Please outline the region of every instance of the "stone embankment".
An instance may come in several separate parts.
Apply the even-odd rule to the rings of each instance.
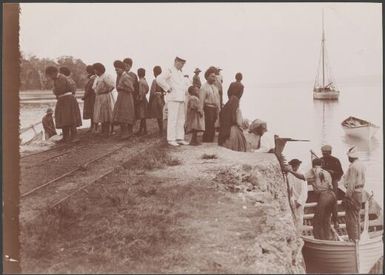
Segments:
[[[151,272],[182,273],[305,273],[301,250],[303,243],[294,226],[288,202],[286,186],[275,154],[244,153],[231,151],[213,144],[172,148],[158,142],[152,143],[150,138],[146,152],[138,156],[119,154],[120,166],[111,174],[71,197],[57,209],[51,209],[45,214],[27,224],[21,224],[21,261],[23,273],[147,273]]]

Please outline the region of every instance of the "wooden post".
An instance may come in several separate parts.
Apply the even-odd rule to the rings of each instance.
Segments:
[[[359,261],[360,263],[359,252],[359,240],[354,240],[355,247],[356,263],[356,269],[357,271],[355,272],[360,273],[360,265]]]

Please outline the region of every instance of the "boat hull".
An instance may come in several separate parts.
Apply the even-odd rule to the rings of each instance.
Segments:
[[[370,126],[360,127],[355,128],[351,128],[343,126],[343,129],[346,135],[363,139],[370,139],[375,135],[378,130],[378,128]]]
[[[304,222],[302,234],[302,239],[304,240],[303,255],[305,261],[307,273],[346,273],[350,274],[355,273],[368,273],[383,256],[383,216],[381,207],[374,199],[370,199],[367,210],[368,218],[368,238],[363,237],[357,244],[348,240],[346,228],[346,211],[343,202],[345,195],[345,191],[343,187],[339,186],[337,194],[337,205],[339,229],[335,229],[341,240],[323,240],[315,239],[313,235],[313,220],[317,205],[318,196],[315,194],[311,185],[308,185],[308,198],[305,207]],[[365,214],[365,204],[363,204],[360,214],[362,222],[364,220]],[[368,198],[371,196],[364,190],[363,199]],[[361,223],[361,231],[364,227],[364,222]]]
[[[370,122],[354,117],[351,116],[343,121],[341,124],[344,131],[346,135],[363,139],[369,139],[373,137],[375,135],[379,128],[378,126]]]
[[[307,273],[368,273],[371,269],[382,256],[383,252],[383,245],[382,236],[378,236],[378,237],[364,241],[358,243],[359,258],[359,262],[357,266],[356,246],[353,242],[348,242],[328,241],[313,239],[309,237],[303,237],[304,242],[303,255],[305,260]],[[359,270],[356,269],[359,265]]]
[[[330,91],[320,90],[316,90],[314,91],[313,92],[313,99],[324,100],[338,100],[339,95],[339,91]]]

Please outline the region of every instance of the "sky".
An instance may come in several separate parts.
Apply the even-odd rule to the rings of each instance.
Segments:
[[[82,59],[87,64],[98,62],[105,64],[108,73],[115,75],[112,64],[114,60],[130,57],[134,60],[133,70],[144,67],[147,72],[147,78],[152,79],[152,69],[155,64],[164,67],[171,66],[176,55],[187,60],[184,71],[192,77],[194,68],[198,67],[203,71],[211,65],[221,66],[226,85],[230,83],[238,71],[244,74],[244,83],[254,87],[266,85],[285,85],[285,83],[314,83],[319,58],[322,23],[322,8],[325,14],[326,43],[331,67],[335,78],[340,81],[353,81],[359,79],[382,78],[382,21],[381,4],[371,3],[149,3],[109,3],[22,3],[20,22],[20,47],[23,53],[52,58],[69,55]]]

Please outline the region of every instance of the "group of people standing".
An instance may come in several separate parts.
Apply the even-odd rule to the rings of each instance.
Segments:
[[[137,75],[131,71],[132,63],[132,59],[126,57],[123,61],[117,60],[113,63],[117,74],[115,82],[112,77],[105,73],[105,68],[103,64],[97,63],[86,67],[86,71],[88,75],[88,80],[85,86],[83,115],[83,119],[91,119],[91,125],[90,132],[107,137],[114,131],[114,125],[119,125],[121,130],[120,135],[120,139],[127,139],[133,135],[133,127],[136,121],[139,121],[139,128],[136,134],[141,135],[147,134],[147,129],[146,118],[157,118],[160,136],[163,131],[163,119],[164,93],[154,80],[150,88],[145,77],[145,69],[141,68],[137,70]],[[46,76],[53,80],[54,86],[53,91],[57,98],[57,103],[55,109],[55,120],[56,128],[63,129],[63,142],[72,141],[77,141],[76,132],[76,128],[82,125],[79,106],[75,97],[76,86],[70,75],[68,68],[63,67],[58,70],[56,67],[51,66],[46,68]],[[162,73],[160,66],[155,66],[153,70],[155,78]],[[112,96],[115,88],[117,92],[117,97]],[[150,92],[150,97],[148,102],[146,95]],[[100,134],[98,131],[99,124],[101,128]]]
[[[356,241],[360,239],[360,212],[361,206],[364,201],[363,190],[365,183],[365,167],[359,159],[357,148],[353,147],[348,150],[347,154],[350,164],[345,174],[345,176],[339,159],[332,155],[332,148],[329,144],[321,147],[322,157],[320,158],[315,157],[312,161],[312,167],[308,172],[304,173],[299,172],[301,161],[297,159],[292,159],[286,169],[288,182],[290,187],[291,203],[294,213],[296,224],[300,230],[303,224],[304,208],[308,195],[308,185],[312,185],[317,203],[312,224],[314,238],[325,240],[335,240],[336,236],[331,224],[333,222],[334,229],[339,228],[337,206],[338,184],[341,180],[346,189],[345,197],[343,199],[343,203],[346,215],[346,228],[349,240]]]
[[[146,118],[154,118],[158,119],[159,133],[161,136],[163,129],[163,115],[164,95],[155,82],[153,82],[150,89],[146,79],[146,70],[140,67],[137,71],[137,75],[131,71],[133,62],[131,58],[126,58],[122,61],[117,59],[113,64],[117,75],[115,82],[109,75],[105,73],[105,68],[103,64],[97,63],[87,66],[88,80],[85,88],[83,119],[91,119],[91,131],[97,133],[98,124],[101,124],[101,132],[102,136],[107,137],[112,133],[115,125],[120,125],[120,139],[127,139],[134,135],[133,131],[136,121],[140,121],[138,130],[135,134],[139,135],[143,135],[147,134],[147,129]],[[153,72],[155,77],[161,73],[161,68],[155,65]],[[117,97],[115,101],[115,99],[112,93],[116,87]],[[150,92],[149,102],[146,96]]]
[[[136,121],[140,121],[137,135],[143,135],[147,134],[146,118],[157,118],[159,134],[163,134],[163,122],[167,114],[167,141],[170,146],[188,145],[200,145],[198,133],[202,132],[202,142],[214,142],[215,136],[218,130],[218,144],[233,150],[242,151],[252,151],[263,147],[260,139],[267,130],[266,123],[257,119],[249,126],[243,119],[239,106],[239,102],[243,94],[242,73],[237,73],[227,92],[228,98],[227,104],[223,104],[223,81],[220,68],[212,66],[205,71],[204,76],[206,81],[202,84],[199,75],[201,70],[196,68],[192,82],[182,71],[186,60],[176,56],[173,66],[163,71],[159,65],[153,68],[154,78],[150,88],[146,79],[146,72],[143,68],[139,68],[136,75],[131,69],[133,62],[131,58],[117,60],[113,63],[117,76],[115,81],[105,71],[104,64],[98,63],[87,66],[88,81],[85,85],[83,119],[91,119],[91,132],[97,133],[98,125],[102,125],[100,135],[107,137],[112,133],[115,125],[120,125],[120,139],[128,139],[134,134],[133,129]],[[46,68],[46,76],[53,80],[54,85],[53,91],[57,98],[55,113],[56,128],[63,129],[63,142],[78,140],[76,133],[76,128],[82,125],[79,107],[75,97],[76,86],[71,77],[71,72],[65,67],[58,69],[51,66]],[[243,130],[248,129],[253,136],[247,141]],[[190,142],[185,141],[185,134],[192,133],[192,137]],[[115,88],[117,92],[117,99],[112,95]],[[146,99],[149,92],[149,100]]]

